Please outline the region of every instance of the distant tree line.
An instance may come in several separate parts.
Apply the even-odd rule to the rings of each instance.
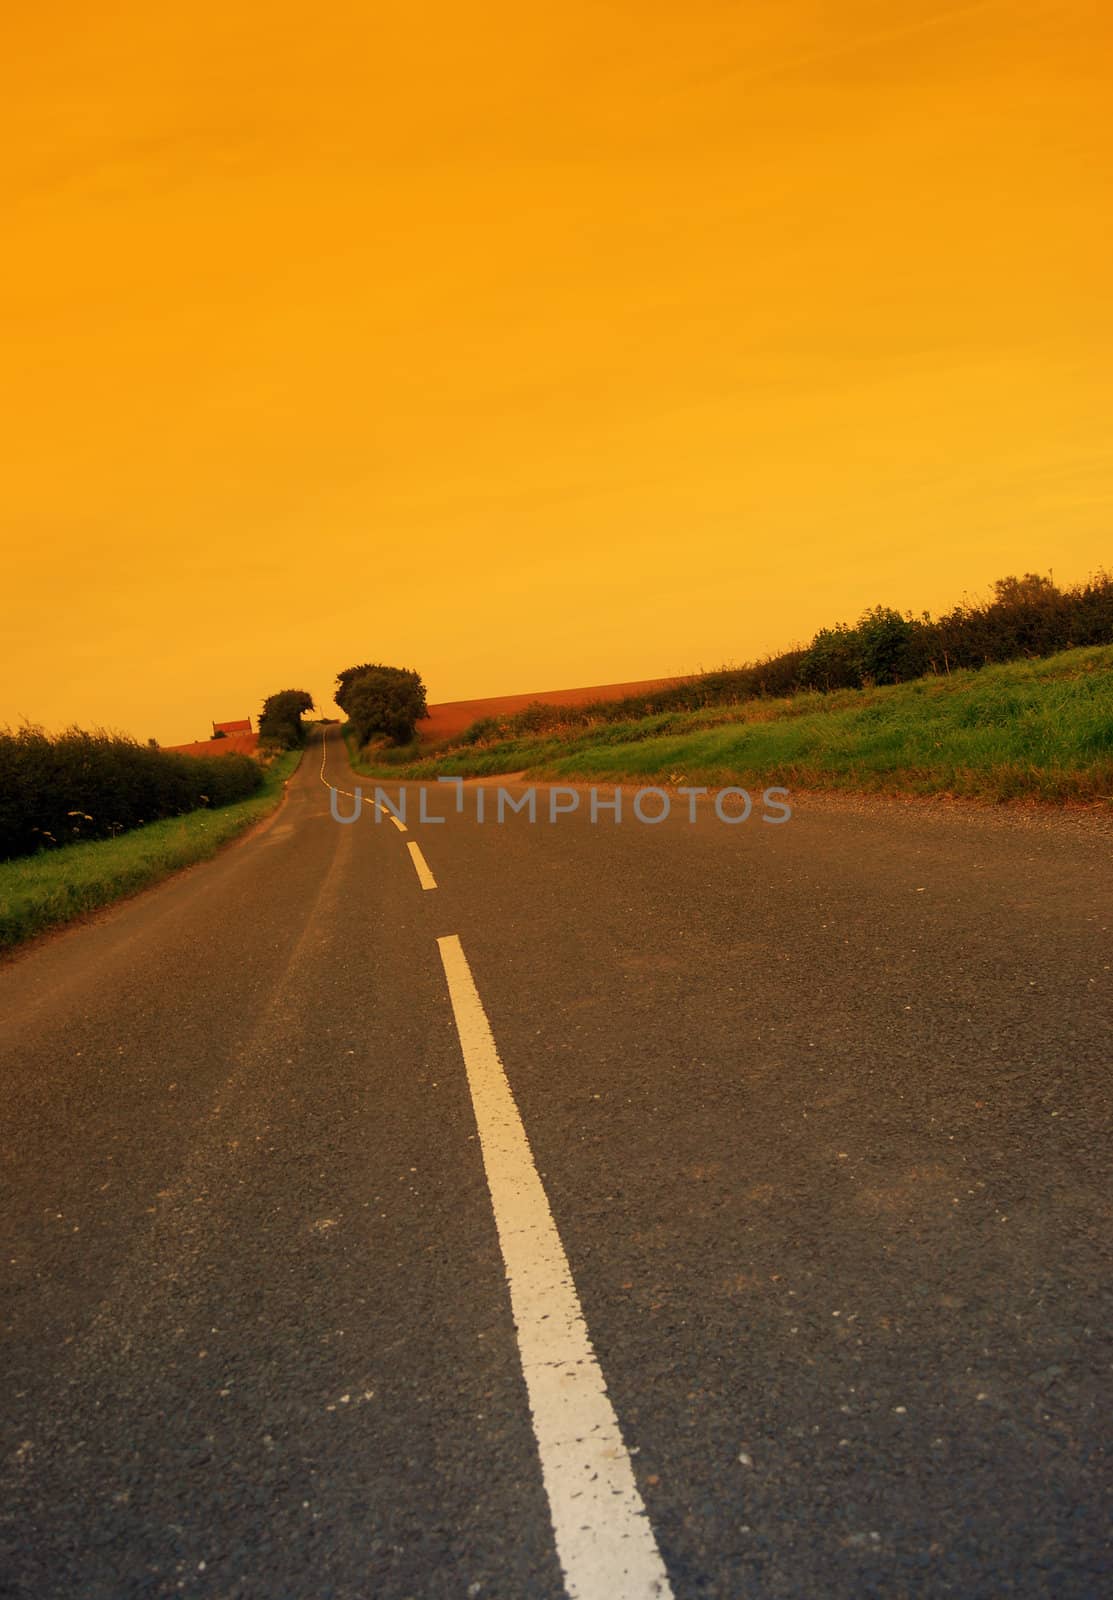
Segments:
[[[397,745],[405,744],[414,738],[417,722],[427,715],[426,691],[423,681],[415,670],[398,668],[378,663],[364,663],[344,669],[338,675],[334,699],[344,712],[361,746],[376,738],[385,738]]]
[[[197,757],[157,749],[118,735],[72,729],[54,737],[35,727],[23,727],[16,731],[0,729],[0,860],[74,842],[108,837],[145,823],[205,807],[218,807],[247,797],[262,787],[263,773],[257,762],[244,755]]]
[[[504,718],[485,718],[471,725],[457,742],[473,743],[556,728],[628,720],[665,711],[697,709],[764,696],[787,696],[806,690],[858,689],[1027,657],[1041,657],[1074,647],[1113,643],[1113,575],[1102,572],[1082,583],[1061,589],[1048,577],[1030,573],[996,580],[991,597],[982,601],[966,599],[938,618],[901,612],[879,605],[866,610],[854,626],[843,623],[820,629],[808,645],[795,647],[745,666],[724,668],[623,699],[560,706],[537,702]]]

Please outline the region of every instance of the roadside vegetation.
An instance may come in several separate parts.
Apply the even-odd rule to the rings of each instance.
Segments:
[[[509,715],[481,719],[459,734],[434,744],[396,734],[389,740],[360,724],[339,691],[337,700],[350,715],[345,734],[356,770],[368,775],[410,779],[526,773],[531,777],[728,783],[743,776],[794,785],[1017,798],[1109,800],[1113,648],[1113,575],[1103,571],[1065,589],[1039,573],[1001,578],[985,600],[966,598],[939,617],[872,606],[855,623],[821,628],[810,642],[746,665],[723,667],[617,699],[558,704],[539,700]]]
[[[297,767],[301,751],[290,751],[277,756],[264,768],[254,765],[260,779],[248,797],[214,807],[208,806],[136,827],[118,836],[42,849],[37,854],[0,862],[0,952],[5,952],[37,934],[66,923],[164,879],[177,870],[213,856],[223,846],[271,812],[281,799],[285,781]],[[225,756],[211,763],[223,769],[235,758]]]
[[[419,749],[368,752],[358,770],[382,778],[425,780],[443,774],[475,776],[522,772],[532,779],[723,785],[732,783],[974,797],[990,800],[1086,801],[1107,804],[1113,799],[1113,644],[1067,651],[1048,657],[922,677],[906,683],[760,697],[690,710],[668,710],[623,719],[498,730],[421,755]]]
[[[0,861],[82,841],[114,837],[139,826],[206,807],[215,809],[256,794],[265,780],[259,763],[239,753],[207,758],[161,750],[118,735],[72,729],[53,737],[37,727],[26,726],[16,730],[0,730]]]
[[[365,663],[344,669],[338,674],[335,701],[345,713],[357,742],[361,747],[375,738],[396,745],[404,745],[413,740],[417,724],[427,713],[425,685],[416,671],[374,663]]]
[[[258,727],[260,743],[287,750],[303,748],[306,740],[307,726],[303,721],[303,714],[314,710],[314,701],[307,690],[289,689],[273,694],[265,699],[259,718]]]

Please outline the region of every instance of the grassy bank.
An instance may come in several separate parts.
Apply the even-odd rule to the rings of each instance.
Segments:
[[[0,863],[0,953],[37,934],[65,923],[163,879],[176,870],[213,856],[221,847],[273,810],[280,801],[285,781],[297,767],[301,751],[281,754],[266,770],[263,789],[249,798],[215,809],[201,809],[136,828],[111,839],[79,843]]]
[[[531,778],[721,785],[731,783],[898,793],[960,795],[992,800],[1109,801],[1113,795],[1113,646],[1097,646],[1039,659],[927,677],[893,686],[758,699],[691,712],[671,712],[630,721],[442,747],[435,751],[373,752],[358,770],[382,778],[430,779],[441,773],[474,776],[523,771]]]

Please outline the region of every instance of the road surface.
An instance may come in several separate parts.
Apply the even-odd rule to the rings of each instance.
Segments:
[[[355,788],[336,732],[308,752],[275,819],[218,858],[29,951],[0,970],[4,1110],[6,1363],[0,1594],[23,1597],[243,1596],[271,1600],[558,1597],[1093,1597],[1109,1590],[1110,1204],[1108,1158],[1113,890],[1109,831],[1098,822],[885,802],[803,799],[788,824],[721,823],[706,800],[653,826],[577,812],[531,825],[525,813],[477,822],[474,789],[428,797],[446,821],[397,825],[369,805],[352,825],[332,819],[328,784]]]

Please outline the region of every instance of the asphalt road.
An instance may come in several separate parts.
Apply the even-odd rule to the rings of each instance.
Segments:
[[[431,798],[444,823],[378,821],[334,822],[315,747],[272,822],[213,861],[29,951],[0,971],[6,1292],[0,1594],[23,1597],[243,1596],[271,1600],[603,1597],[1097,1596],[1109,1592],[1110,1198],[1108,1159],[1113,886],[1108,825],[947,807],[803,798],[787,824],[721,823],[707,801],[658,825],[566,814],[553,823],[475,818],[475,789]],[[355,786],[334,733],[325,777]]]

